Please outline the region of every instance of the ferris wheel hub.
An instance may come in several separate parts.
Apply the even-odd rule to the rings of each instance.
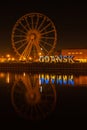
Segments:
[[[30,38],[32,39],[30,40],[34,40],[35,38],[35,34],[31,34]]]

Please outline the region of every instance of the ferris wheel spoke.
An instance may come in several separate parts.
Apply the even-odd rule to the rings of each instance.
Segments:
[[[28,44],[22,53],[20,57],[20,59],[22,59],[26,57],[26,51]]]
[[[27,43],[26,41],[25,43],[21,45],[21,46],[17,48],[17,51],[24,47]]]
[[[22,58],[25,57],[27,58],[27,54],[31,55],[30,54],[32,48],[32,44],[31,39],[28,44],[24,50],[21,56]],[[28,48],[29,48],[29,49],[28,50]]]
[[[31,81],[31,76],[28,75],[27,81],[28,83],[32,83],[32,81]],[[32,85],[30,85],[30,87],[32,88]],[[29,86],[29,85],[28,86]],[[30,88],[29,89],[30,89]]]
[[[18,28],[15,29],[22,33],[26,35],[27,33],[22,30]]]
[[[41,33],[41,36],[47,34],[51,33],[55,31],[55,29],[48,31],[44,33]]]
[[[19,77],[15,77],[15,81],[14,84],[15,84],[21,79]]]
[[[28,75],[25,77],[21,77],[22,80],[25,85],[26,87],[27,85],[27,90],[29,87],[29,91],[31,87],[32,89],[31,85],[32,87],[31,83],[30,78]]]
[[[47,42],[46,42],[42,40],[40,40],[40,41],[49,46],[52,47],[52,45]]]
[[[22,80],[24,84],[28,91],[29,90],[30,91],[32,89],[30,89],[32,85],[31,86],[31,82],[27,83],[29,82],[25,82],[27,81],[23,79]]]
[[[38,112],[39,110],[40,115],[44,115],[43,106],[42,108],[42,103],[40,103],[36,106],[38,107]]]
[[[21,80],[20,79],[20,75],[15,75],[15,81]]]
[[[32,15],[31,19],[32,25],[32,30],[34,28],[33,17]]]
[[[44,28],[40,30],[40,34],[43,30],[45,30],[52,24],[50,23],[48,24],[44,27]]]
[[[52,40],[56,39],[53,37],[51,37],[41,36],[41,38]]]
[[[16,35],[13,37],[20,37],[18,38],[27,37],[24,35]]]
[[[27,41],[27,39],[21,39],[23,40],[16,41],[15,44],[25,42],[23,41]]]
[[[46,19],[46,17],[44,17],[41,23],[37,29],[40,30],[42,27]]]
[[[32,87],[30,77],[28,75],[26,82],[24,83],[27,83],[27,87],[28,87],[30,91]]]
[[[41,48],[43,48],[43,50],[46,50],[44,51],[48,53],[48,51],[41,43]]]
[[[30,46],[28,46],[26,54],[27,54],[28,60],[32,49],[33,43],[31,40]]]
[[[24,26],[22,22],[20,22],[20,24],[25,31],[28,32],[28,30],[25,26],[25,24]]]
[[[38,43],[36,44],[35,42],[35,45],[39,56],[39,53],[43,54],[42,50],[41,49],[41,48]]]
[[[31,30],[30,24],[29,23],[27,17],[25,17],[25,19],[28,29]]]
[[[29,55],[30,55],[30,54],[32,47],[32,40],[29,45],[28,43],[28,45],[26,50],[26,54]]]
[[[39,21],[39,18],[37,14],[37,19],[35,27],[35,29],[37,29]]]

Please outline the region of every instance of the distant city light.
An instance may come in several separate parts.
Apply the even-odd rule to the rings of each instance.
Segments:
[[[62,62],[63,61],[64,62],[68,62],[72,61],[72,57],[69,56],[73,56],[73,60],[75,64],[75,62],[83,63],[87,63],[87,49],[82,49],[84,50],[80,49],[73,49],[61,50],[61,53],[57,53],[57,52],[52,55],[47,56],[43,54],[43,49],[41,48],[42,51],[40,52],[38,52],[39,59],[36,55],[35,58],[35,59],[31,56],[30,55],[27,59],[25,56],[21,57],[15,57],[8,53],[4,55],[0,55],[0,62],[23,62],[21,61],[27,62],[25,61],[32,62],[55,62],[55,63],[59,61]]]
[[[9,58],[10,56],[10,54],[7,54],[6,57]]]

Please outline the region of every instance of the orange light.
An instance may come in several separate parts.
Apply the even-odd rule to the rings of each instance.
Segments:
[[[39,56],[41,56],[41,52],[40,51]]]
[[[10,56],[10,54],[7,54],[6,57],[9,58]]]
[[[14,61],[15,59],[13,56],[11,60]]]
[[[32,60],[31,56],[30,58],[29,56],[29,60]]]

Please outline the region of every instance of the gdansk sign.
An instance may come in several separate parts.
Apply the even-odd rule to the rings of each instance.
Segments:
[[[66,56],[60,55],[58,56],[40,56],[39,59],[40,62],[47,62],[45,63],[50,62],[50,63],[55,62],[53,63],[61,62],[59,63],[63,62],[66,63],[64,62],[73,63],[74,63],[73,56],[68,56],[64,55]]]

